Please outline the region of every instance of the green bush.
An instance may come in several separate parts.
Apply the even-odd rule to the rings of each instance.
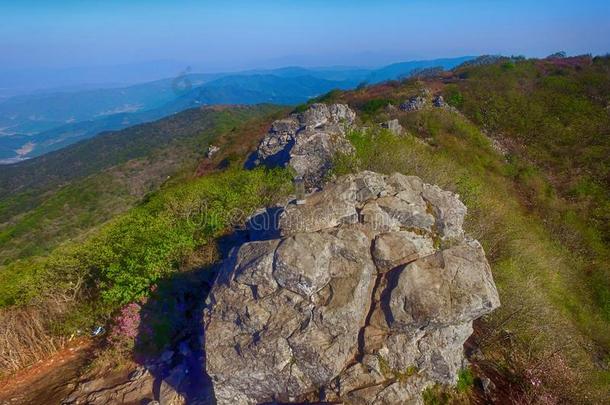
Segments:
[[[370,116],[376,113],[380,110],[384,108],[389,104],[392,103],[392,100],[386,99],[371,99],[366,102],[361,108],[362,112],[367,115]]]
[[[464,96],[456,85],[448,85],[445,89],[445,99],[448,104],[454,107],[459,108],[463,107],[464,100]]]
[[[290,175],[284,170],[265,171],[261,169],[250,171],[232,169],[226,172],[201,178],[163,191],[150,197],[148,201],[109,223],[83,243],[70,243],[55,250],[47,257],[14,262],[0,270],[0,307],[44,301],[47,295],[64,296],[99,297],[99,303],[104,312],[109,312],[119,306],[147,295],[150,286],[165,276],[180,269],[182,262],[197,249],[209,243],[229,229],[234,221],[242,220],[254,210],[269,203],[275,198],[288,190]]]

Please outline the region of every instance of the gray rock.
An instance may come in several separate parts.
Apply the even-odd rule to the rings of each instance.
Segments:
[[[306,186],[310,188],[319,186],[322,182],[327,172],[331,169],[334,156],[338,153],[350,154],[354,149],[346,138],[345,140],[344,134],[338,131],[334,132],[322,130],[308,130],[299,132],[299,133],[289,154],[289,166],[294,169],[296,173],[304,179]]]
[[[323,233],[299,233],[282,241],[276,251],[274,259],[273,276],[280,286],[308,298],[326,286],[331,281],[330,265],[335,248],[335,238],[331,235]]]
[[[427,212],[427,207],[423,201],[408,202],[397,194],[396,196],[381,197],[376,201],[379,207],[392,218],[399,223],[401,227],[411,230],[416,230],[431,233],[436,220],[432,214]]]
[[[206,157],[209,159],[211,159],[216,153],[220,151],[220,149],[219,147],[214,145],[210,145],[206,153]]]
[[[413,232],[407,231],[398,231],[379,234],[375,239],[373,250],[373,257],[378,269],[382,272],[386,272],[401,265],[403,265],[434,253],[433,241],[428,235],[419,235]]]
[[[465,239],[461,227],[465,210],[455,195],[423,183],[419,178],[397,174],[386,176],[368,171],[340,178],[320,191],[307,196],[303,205],[289,204],[284,208],[277,238],[246,243],[231,253],[210,293],[210,303],[204,312],[206,370],[212,379],[216,399],[219,404],[251,404],[267,402],[309,402],[318,400],[362,404],[421,403],[421,392],[433,383],[454,384],[464,361],[463,344],[472,332],[472,321],[499,306],[498,297],[483,250],[476,241]],[[307,116],[307,122],[317,125],[325,109],[321,108]],[[447,248],[437,241],[460,236],[452,247]]]
[[[294,143],[294,138],[296,133],[300,127],[299,121],[296,118],[293,117],[280,120],[274,122],[265,138],[261,142],[257,151],[259,160],[265,161],[279,154],[288,147]]]
[[[352,223],[357,222],[358,212],[357,214],[355,197],[357,190],[355,183],[347,181],[342,181],[328,186],[325,190],[311,195],[306,198],[305,204],[301,205],[290,204],[286,206],[280,218],[279,223],[280,232],[283,236],[287,236],[300,232],[313,232],[337,226],[343,223]]]
[[[282,288],[278,292],[258,300],[252,289],[233,283],[215,287],[213,292],[215,304],[206,312],[206,332],[207,370],[215,382],[215,392],[219,403],[252,403],[268,401],[283,395],[288,398],[304,394],[331,380],[355,353],[353,345],[366,315],[374,266],[367,251],[370,240],[361,232],[354,229],[340,229],[333,233],[299,234],[281,241],[275,252],[275,259],[263,273],[271,275]],[[261,262],[268,263],[260,258],[255,266],[260,267]],[[241,249],[252,251],[247,243]],[[250,286],[258,289],[260,284]]]
[[[306,111],[281,120],[275,121],[272,125],[268,133],[258,146],[255,162],[269,166],[291,166],[304,180],[308,188],[318,187],[331,166],[333,157],[338,153],[351,153],[353,149],[351,145],[345,138],[345,130],[352,125],[356,117],[355,113],[348,106],[341,104],[329,105],[318,103],[310,106]]]
[[[183,387],[187,373],[187,368],[183,363],[170,371],[169,376],[162,380],[159,390],[159,405],[182,405],[186,404],[186,398],[179,392]]]
[[[143,401],[153,399],[153,387],[155,378],[151,373],[141,367],[129,374],[127,380],[118,384],[114,381],[103,378],[96,379],[80,383],[72,393],[62,401],[62,404],[83,404],[102,405],[114,403],[139,403]]]
[[[402,135],[404,131],[404,129],[401,124],[400,124],[398,119],[394,119],[380,124],[381,127],[387,129],[395,135],[398,136]]]
[[[438,95],[434,98],[433,103],[434,107],[440,108],[444,108],[448,106],[447,105],[442,95]]]
[[[414,326],[431,325],[456,325],[478,318],[499,306],[499,299],[492,277],[490,268],[480,244],[475,241],[469,241],[439,252],[433,256],[422,258],[408,265],[397,274],[396,287],[391,291],[388,308],[391,328],[397,330],[404,330]]]
[[[425,185],[423,188],[422,197],[430,204],[436,219],[436,225],[444,240],[462,240],[464,236],[464,232],[462,228],[467,209],[465,205],[459,200],[459,196],[451,192],[442,190],[437,185]]]

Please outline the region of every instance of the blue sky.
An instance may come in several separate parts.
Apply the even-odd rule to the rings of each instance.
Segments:
[[[4,69],[130,64],[161,60],[190,64],[201,71],[229,70],[297,64],[306,66],[339,65],[374,66],[401,60],[484,54],[524,54],[528,56],[543,56],[559,49],[572,53],[610,53],[610,1],[518,0],[507,1],[485,0],[458,1],[438,0],[382,1],[339,0],[213,1],[175,0],[171,1],[149,0],[44,0],[0,0],[0,66]]]

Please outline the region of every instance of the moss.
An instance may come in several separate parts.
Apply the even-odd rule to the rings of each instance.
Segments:
[[[406,382],[409,378],[417,374],[419,370],[417,366],[413,365],[409,366],[403,370],[393,369],[390,365],[388,361],[382,355],[378,354],[377,357],[380,370],[381,373],[385,378],[393,380],[402,382]]]

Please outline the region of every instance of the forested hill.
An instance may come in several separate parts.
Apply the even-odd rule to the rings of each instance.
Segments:
[[[277,107],[263,105],[252,107],[212,107],[194,108],[154,122],[139,125],[118,131],[105,133],[92,139],[83,141],[65,148],[34,159],[3,167],[0,173],[0,198],[33,187],[42,187],[84,177],[129,160],[149,156],[155,151],[165,150],[169,147],[186,146],[193,147],[192,153],[204,154],[205,143],[201,142],[205,134],[213,131],[230,129],[236,124],[254,116],[277,111]]]

